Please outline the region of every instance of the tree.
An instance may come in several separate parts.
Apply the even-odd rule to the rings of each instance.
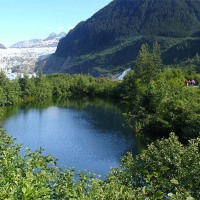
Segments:
[[[7,79],[5,74],[2,72],[0,72],[0,86],[3,86],[7,81],[8,83],[8,79]]]
[[[152,53],[149,49],[149,47],[146,43],[141,46],[141,51],[140,49],[139,54],[136,60],[134,71],[137,78],[141,79],[142,83],[147,84],[153,80],[157,80],[156,79],[158,75],[161,70],[162,63],[161,58],[160,49],[158,44],[156,42],[153,46]]]
[[[20,78],[19,81],[19,82],[21,89],[21,96],[22,98],[33,97],[35,94],[35,85],[34,78],[29,78],[28,75],[25,75],[24,78]]]
[[[20,87],[18,81],[14,80],[10,81],[8,81],[3,87],[6,98],[6,104],[9,105],[13,105],[17,103],[18,101],[19,103],[20,95]]]
[[[38,77],[34,79],[35,81],[35,96],[33,96],[37,99],[46,99],[50,98],[51,100],[52,96],[52,87],[50,82],[47,77],[43,76],[39,76],[41,77]]]

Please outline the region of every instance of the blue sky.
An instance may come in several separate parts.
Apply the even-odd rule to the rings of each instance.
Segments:
[[[0,15],[0,43],[8,47],[13,44],[20,41],[32,39],[42,39],[47,37],[50,33],[54,33],[67,32],[78,23],[89,18],[96,12],[111,2],[113,0],[0,0],[0,6],[1,10]]]

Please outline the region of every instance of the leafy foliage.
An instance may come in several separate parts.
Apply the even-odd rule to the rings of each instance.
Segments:
[[[199,170],[200,154],[199,149],[200,139],[191,140],[188,146],[186,147],[179,143],[176,137],[173,134],[169,139],[158,141],[154,144],[149,145],[148,149],[134,159],[130,153],[122,159],[122,166],[118,169],[112,169],[105,180],[102,180],[92,173],[88,174],[80,172],[75,180],[74,171],[70,169],[64,170],[59,169],[56,165],[56,159],[49,155],[44,156],[41,149],[37,151],[33,152],[27,148],[27,153],[23,156],[19,155],[21,149],[21,145],[16,145],[11,137],[7,136],[3,130],[0,130],[0,198],[3,199],[92,199],[150,199],[154,200],[159,199],[166,199],[167,196],[173,199],[193,199],[191,196],[199,198]]]
[[[17,81],[16,80],[10,81],[7,79],[3,72],[0,72],[0,106],[16,104],[19,101],[20,97],[20,87]]]
[[[39,76],[35,78],[30,78],[26,76],[17,80],[11,80],[13,81],[8,80],[4,74],[0,72],[0,106],[13,105],[20,101],[27,101],[47,99],[56,98],[65,98],[70,96],[81,97],[93,97],[97,96],[102,97],[115,97],[117,94],[117,87],[119,83],[110,79],[106,78],[95,78],[89,75],[81,75],[79,74],[72,76],[65,74],[57,74],[46,76]]]
[[[134,72],[130,73],[121,84],[121,93],[125,101],[132,102],[132,110],[128,113],[125,114],[127,118],[127,122],[133,129],[137,133],[147,134],[150,133],[158,136],[163,135],[169,135],[169,133],[173,131],[183,139],[194,138],[198,136],[200,132],[200,126],[199,122],[200,114],[199,110],[200,102],[199,96],[200,90],[196,87],[185,87],[184,82],[187,78],[194,79],[194,76],[198,81],[198,74],[193,71],[183,71],[179,69],[166,68],[159,72],[157,61],[158,60],[160,64],[160,59],[154,61],[154,56],[149,53],[148,46],[143,46],[136,62],[137,66]],[[159,53],[157,53],[158,57],[159,58]]]
[[[193,196],[199,199],[200,195],[199,190],[200,181],[199,183],[200,171],[199,169],[200,165],[199,161],[200,157],[200,151],[199,146],[200,142],[200,138],[190,140],[188,146],[182,145],[178,140],[174,133],[170,135],[169,139],[163,139],[149,145],[148,148],[135,158],[130,154],[128,154],[122,158],[122,170],[118,171],[119,179],[123,181],[124,184],[128,184],[132,183],[136,187],[143,187],[143,191],[148,195],[153,196],[167,194],[171,196],[171,192],[174,194],[179,193],[186,194],[188,192]],[[172,194],[172,199],[182,199],[182,198],[178,196],[174,198]]]

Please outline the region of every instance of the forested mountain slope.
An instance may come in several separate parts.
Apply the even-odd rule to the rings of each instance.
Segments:
[[[81,22],[62,39],[59,42],[56,53],[52,55],[49,59],[42,63],[44,73],[62,72],[73,73],[89,73],[98,76],[103,74],[116,73],[128,67],[132,66],[142,43],[146,42],[150,44],[156,40],[161,46],[161,50],[167,52],[166,50],[174,45],[176,45],[189,37],[196,38],[200,35],[200,0],[167,0],[163,1],[157,0],[114,0],[108,5],[96,13],[90,18],[83,22]],[[164,58],[168,58],[167,54]]]

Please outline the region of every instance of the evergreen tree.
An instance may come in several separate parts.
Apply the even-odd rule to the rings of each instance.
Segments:
[[[141,47],[141,49],[137,58],[135,66],[135,73],[136,77],[142,80],[142,82],[146,83],[147,84],[153,80],[155,80],[161,69],[162,64],[160,51],[159,46],[156,42],[153,46],[152,53],[149,49],[149,47],[147,44],[143,44]]]

